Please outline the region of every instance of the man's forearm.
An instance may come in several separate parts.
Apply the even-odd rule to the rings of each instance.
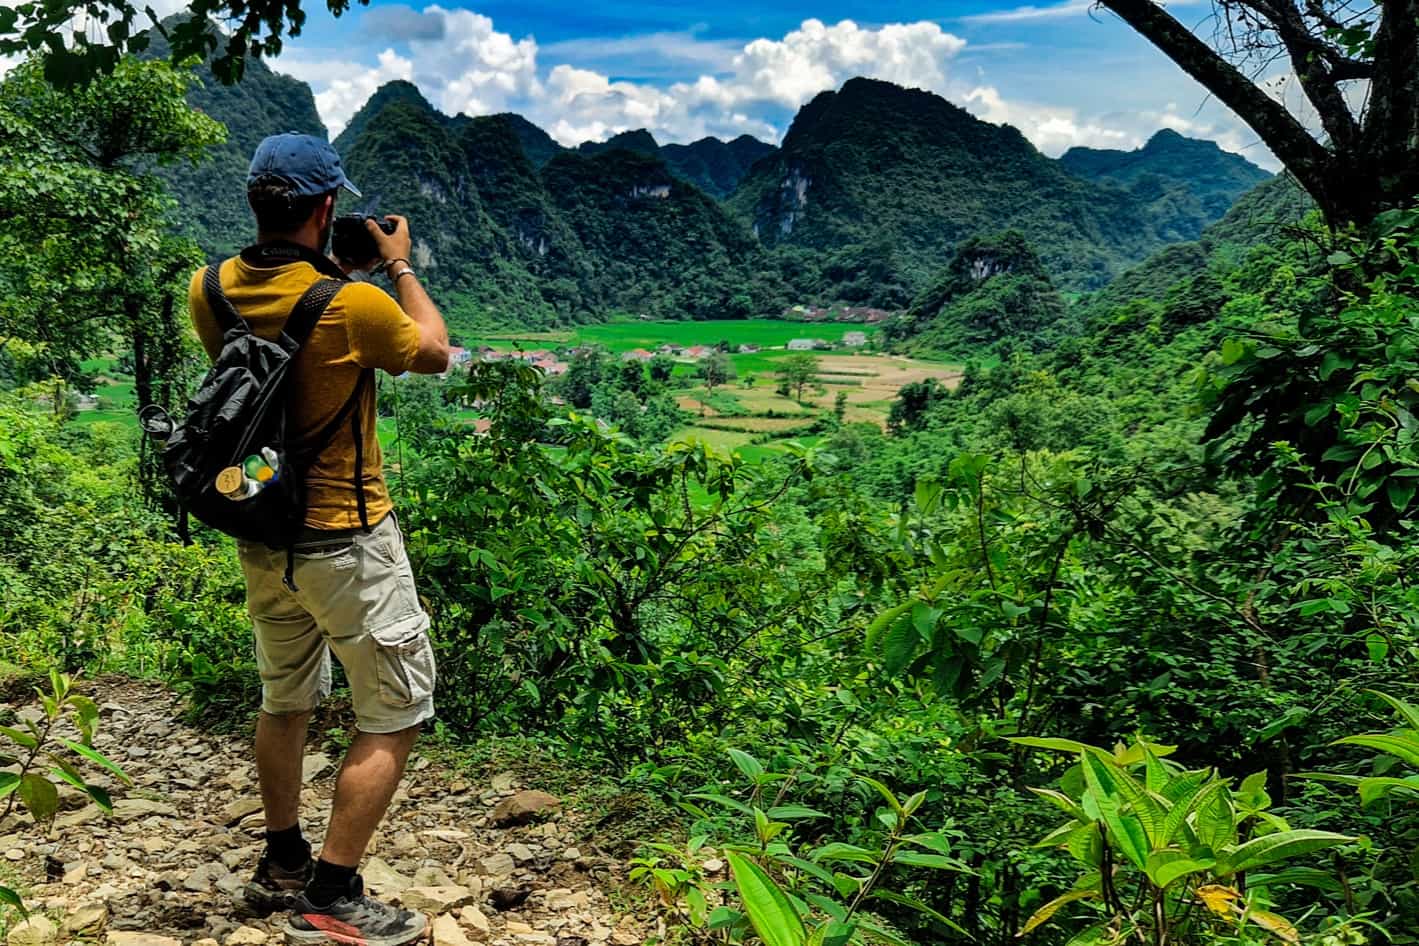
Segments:
[[[419,282],[417,275],[408,275],[396,280],[394,286],[400,305],[409,316],[424,329],[432,331],[446,345],[448,341],[447,329],[441,314]]]

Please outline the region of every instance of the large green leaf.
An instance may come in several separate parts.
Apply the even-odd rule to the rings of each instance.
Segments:
[[[780,820],[799,820],[831,817],[827,813],[801,805],[780,805],[768,809],[766,813],[769,818]]]
[[[733,879],[751,923],[765,946],[806,946],[808,936],[801,917],[787,896],[757,864],[743,855],[732,851],[726,853]]]
[[[1353,838],[1337,833],[1306,829],[1279,832],[1251,840],[1219,856],[1216,873],[1223,877],[1265,866],[1293,857],[1350,842]]]
[[[19,795],[36,822],[45,823],[52,819],[59,809],[59,797],[57,787],[45,776],[38,773],[28,773],[22,777],[18,790]]]
[[[1147,875],[1156,887],[1165,889],[1180,878],[1211,869],[1217,862],[1212,858],[1194,859],[1179,851],[1159,851],[1149,855],[1146,868]]]
[[[1333,744],[1355,745],[1373,749],[1395,756],[1413,766],[1419,767],[1419,739],[1412,736],[1391,734],[1366,734],[1344,737],[1337,740]]]
[[[1092,748],[1086,744],[1073,740],[1049,737],[1007,737],[1007,741],[1030,748],[1035,748],[1074,754],[1087,751]]]
[[[102,754],[90,747],[63,739],[58,740],[67,748],[94,763],[108,770],[118,777],[125,784],[132,784],[132,780],[122,768]]]
[[[1167,813],[1160,831],[1158,843],[1164,846],[1171,844],[1189,815],[1195,810],[1209,802],[1211,795],[1218,793],[1227,786],[1218,778],[1195,790],[1188,796],[1178,799]]]
[[[1412,775],[1403,778],[1385,777],[1373,777],[1361,779],[1358,784],[1358,789],[1362,806],[1368,806],[1378,799],[1396,791],[1415,793],[1419,793],[1419,775]]]
[[[1105,760],[1088,751],[1081,753],[1081,766],[1089,790],[1084,807],[1087,813],[1090,808],[1089,800],[1097,810],[1097,817],[1104,822],[1113,841],[1130,861],[1140,870],[1144,869],[1149,847],[1147,835],[1141,822],[1121,812],[1118,793],[1118,783]]]
[[[22,899],[16,892],[0,884],[0,904],[6,905],[12,907],[20,912],[24,916],[28,915]]]
[[[756,782],[764,776],[765,772],[763,765],[756,759],[744,751],[731,747],[727,752],[739,770],[747,777]]]
[[[1372,689],[1365,691],[1387,702],[1404,720],[1409,729],[1419,731],[1419,708],[1398,698],[1377,690]]]
[[[1041,906],[1026,922],[1019,935],[1023,936],[1031,932],[1048,921],[1064,906],[1072,902],[1089,899],[1096,899],[1100,896],[1097,890],[1087,889],[1075,889],[1057,897]]]
[[[18,774],[7,772],[0,772],[0,799],[12,793],[18,788],[21,780]]]

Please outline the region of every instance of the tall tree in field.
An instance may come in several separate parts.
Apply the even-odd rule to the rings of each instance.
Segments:
[[[780,378],[787,387],[794,392],[795,400],[802,402],[804,389],[817,381],[820,363],[816,356],[806,353],[796,353],[783,359]]]
[[[1098,0],[1161,50],[1248,124],[1316,201],[1331,226],[1364,225],[1384,210],[1409,205],[1419,191],[1419,0],[1213,0],[1216,39],[1209,45],[1154,0]],[[1288,63],[1321,127],[1316,133],[1251,77],[1279,59]]]

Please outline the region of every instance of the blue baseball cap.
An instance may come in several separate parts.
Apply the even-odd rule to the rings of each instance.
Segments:
[[[330,143],[315,136],[291,132],[265,137],[258,146],[250,164],[247,182],[249,188],[264,179],[278,179],[292,187],[291,196],[300,197],[321,195],[342,187],[358,198],[362,194],[344,173],[338,154]]]

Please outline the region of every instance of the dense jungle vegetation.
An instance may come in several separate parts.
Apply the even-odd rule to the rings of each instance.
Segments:
[[[679,819],[646,836],[634,863],[676,941],[832,946],[858,942],[1113,945],[1419,942],[1419,593],[1412,578],[1419,561],[1419,211],[1392,208],[1357,227],[1294,214],[1310,202],[1283,177],[1252,192],[1193,243],[1170,246],[1091,294],[1064,295],[1049,264],[1060,249],[1015,216],[953,245],[954,256],[916,291],[897,343],[968,356],[964,382],[954,391],[932,382],[901,391],[888,428],[836,423],[822,446],[759,463],[626,427],[648,411],[657,425],[674,410],[652,365],[569,375],[550,401],[540,371],[519,362],[476,363],[440,388],[385,381],[384,399],[400,416],[393,489],[435,631],[442,676],[436,737],[454,745],[513,738],[671,804]],[[196,219],[167,194],[153,167],[177,167],[235,134],[187,103],[192,74],[165,62],[121,59],[110,74],[62,91],[48,84],[40,59],[15,67],[0,85],[0,659],[26,667],[157,676],[183,691],[198,719],[243,718],[258,688],[234,547],[216,534],[180,535],[147,446],[128,425],[77,421],[71,399],[102,371],[131,376],[139,402],[178,409],[202,363],[183,322],[182,293],[203,249],[173,230]],[[620,151],[600,176],[597,155],[550,155],[535,180],[568,180],[550,198],[579,221],[582,246],[618,239],[597,188],[648,157]],[[457,165],[458,133],[407,101],[385,103],[406,141]],[[713,236],[726,216],[681,180],[664,181]],[[506,212],[453,182],[429,177],[425,192],[447,186],[474,223]],[[733,883],[709,880],[698,853],[708,843],[727,852]],[[456,414],[476,402],[491,428],[478,436]],[[619,279],[643,278],[650,261],[629,258]],[[351,152],[379,144],[375,122]]]

